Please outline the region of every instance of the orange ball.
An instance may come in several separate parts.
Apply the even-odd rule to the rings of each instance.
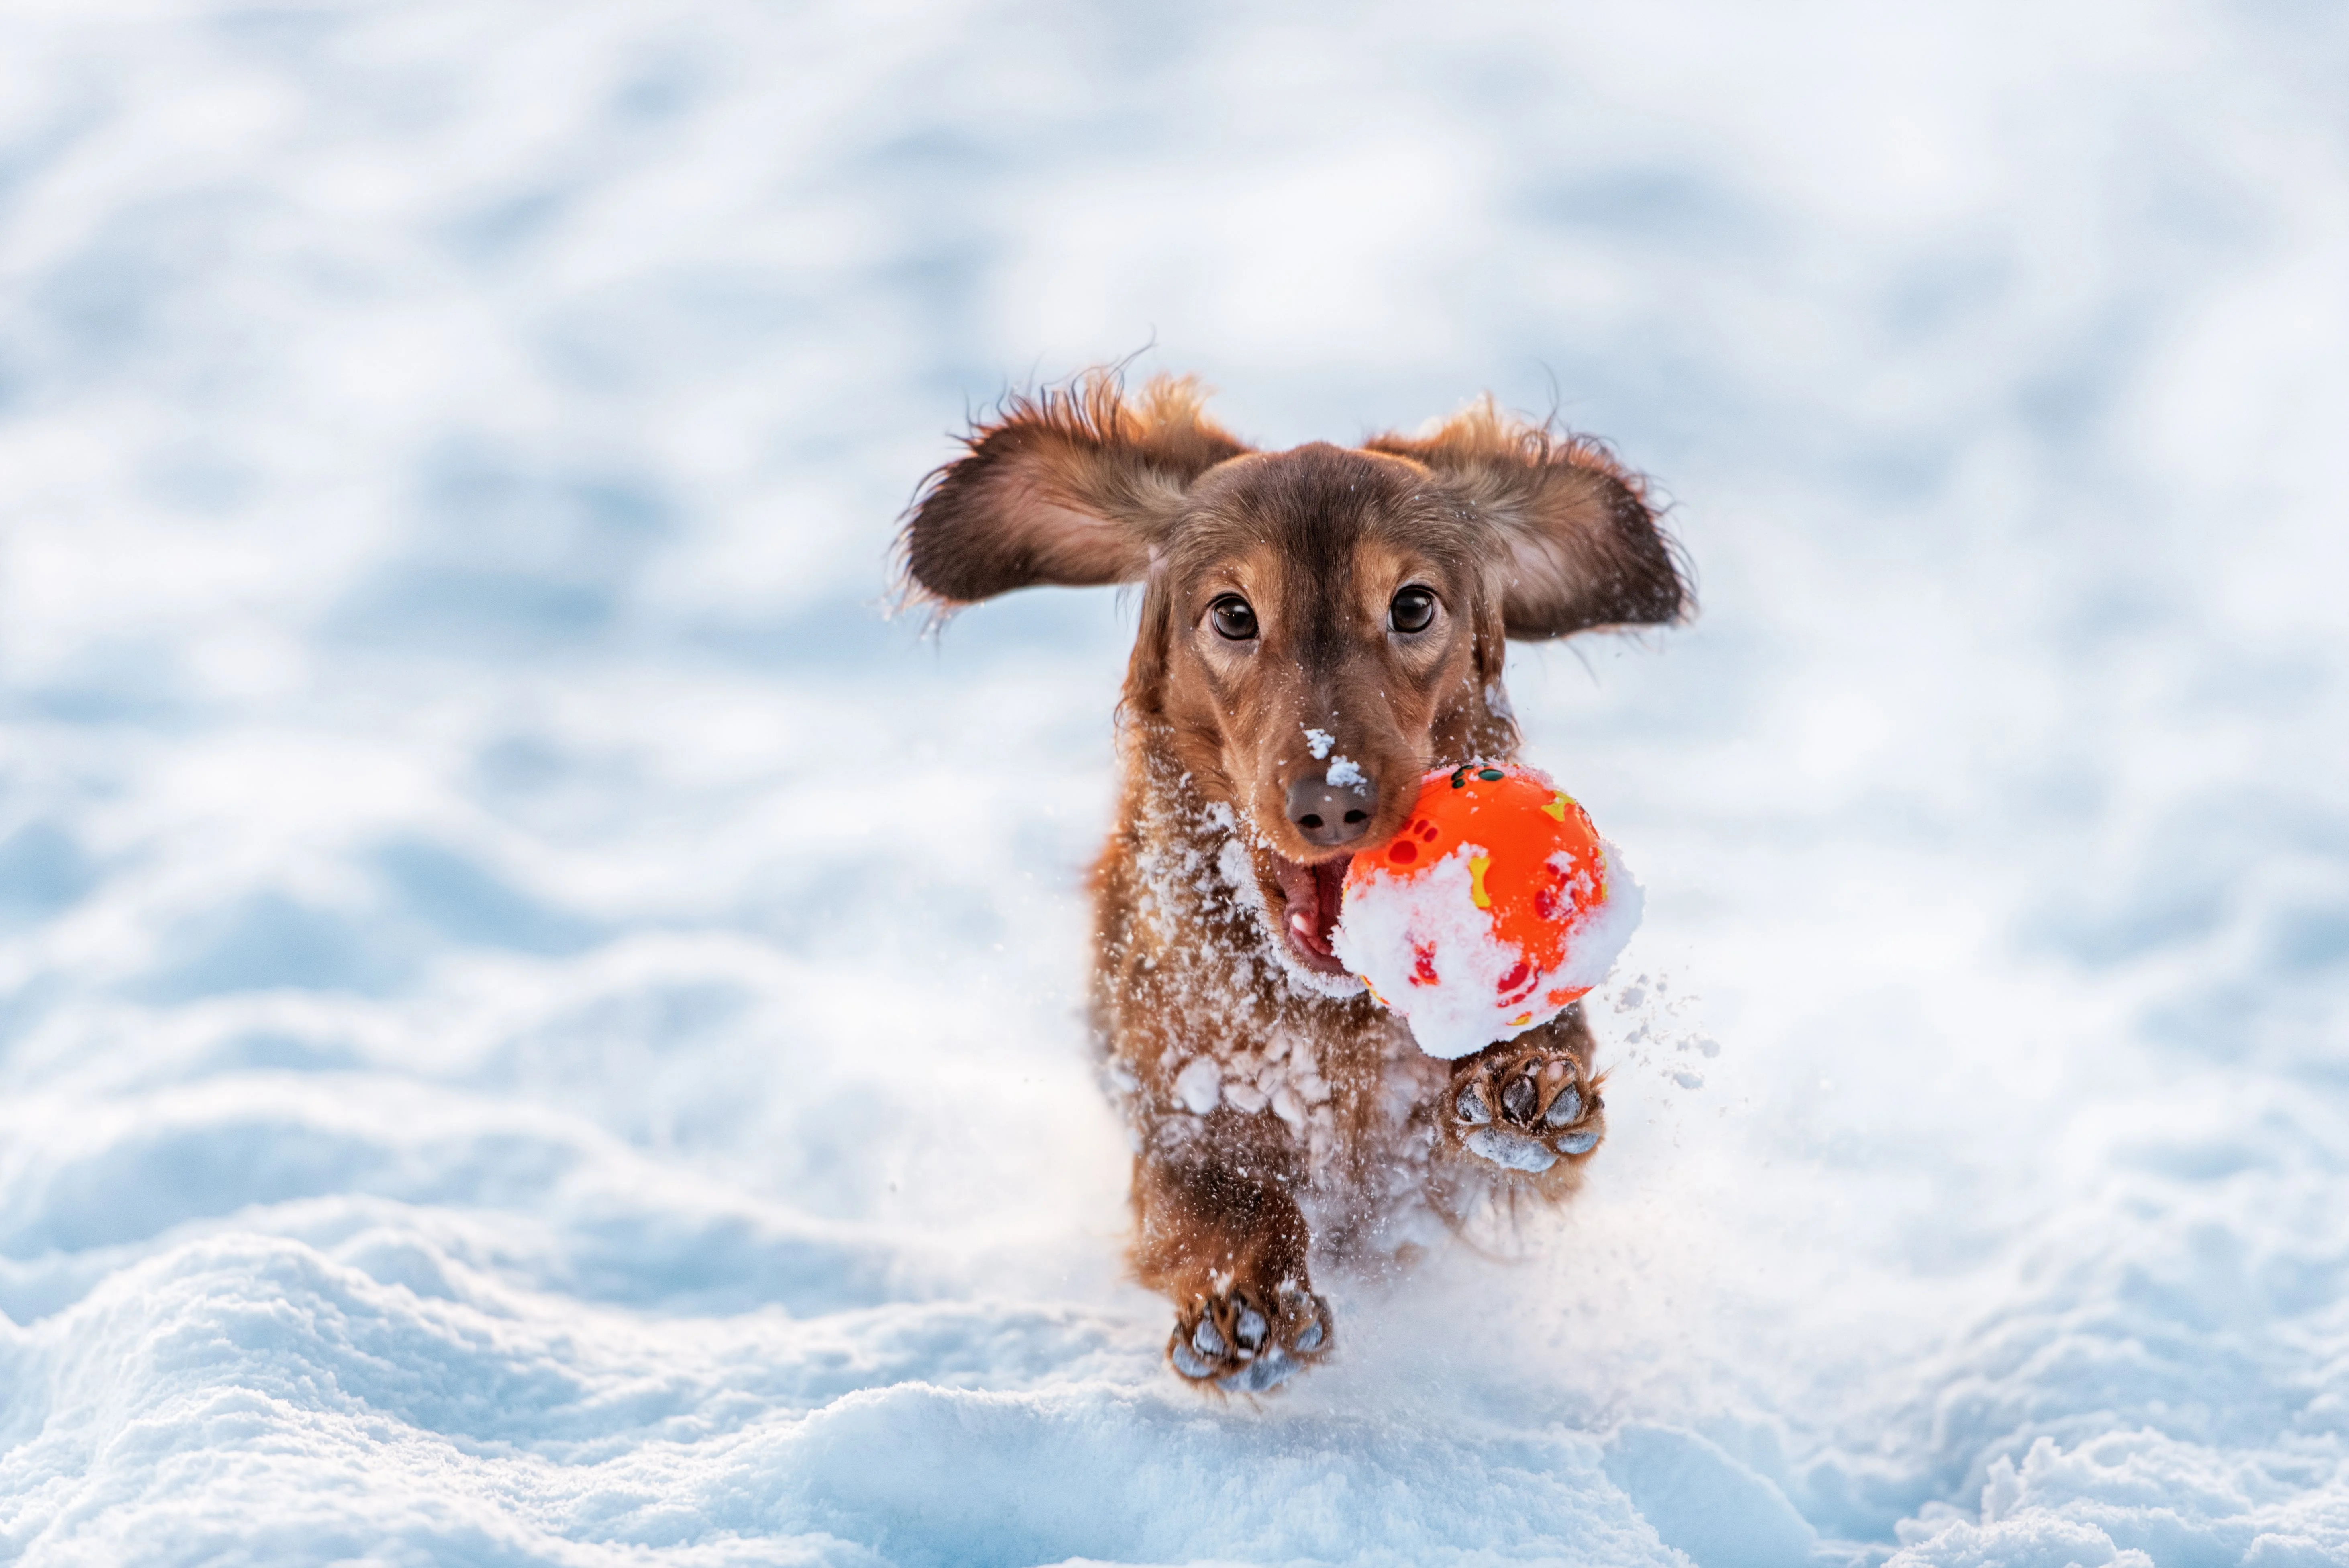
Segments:
[[[1355,854],[1346,875],[1335,951],[1382,1004],[1407,1017],[1423,1049],[1454,1058],[1547,1020],[1603,979],[1637,923],[1640,894],[1580,805],[1537,770],[1519,766],[1475,764],[1427,775],[1410,819],[1386,844]]]

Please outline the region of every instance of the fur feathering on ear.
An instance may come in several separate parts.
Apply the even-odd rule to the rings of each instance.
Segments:
[[[906,513],[896,545],[900,603],[926,605],[936,614],[1018,588],[1046,584],[1081,586],[1133,582],[1146,574],[1152,542],[1173,519],[1189,485],[1209,468],[1249,450],[1204,413],[1205,392],[1195,379],[1157,377],[1130,398],[1115,371],[1096,369],[1061,387],[1007,396],[991,418],[962,437],[968,453],[929,474]]]
[[[1693,603],[1673,543],[1660,527],[1642,477],[1622,466],[1603,442],[1509,418],[1487,396],[1419,438],[1383,435],[1363,443],[1367,449],[1412,459],[1432,469],[1463,505],[1486,521],[1496,531],[1495,566],[1506,634],[1516,638],[1552,638],[1591,628],[1676,623],[1692,613]]]

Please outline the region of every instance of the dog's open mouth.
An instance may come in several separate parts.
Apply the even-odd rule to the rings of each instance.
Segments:
[[[1312,864],[1293,861],[1274,853],[1272,857],[1283,903],[1280,924],[1293,955],[1309,969],[1333,975],[1348,973],[1332,950],[1332,934],[1340,917],[1343,879],[1352,856],[1343,854]]]

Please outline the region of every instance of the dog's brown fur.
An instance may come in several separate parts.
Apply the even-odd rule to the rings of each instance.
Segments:
[[[1134,1270],[1178,1311],[1169,1357],[1186,1379],[1226,1389],[1264,1390],[1331,1350],[1334,1326],[1309,1277],[1314,1262],[1377,1264],[1400,1258],[1480,1203],[1564,1201],[1604,1130],[1592,1039],[1579,1010],[1454,1064],[1429,1059],[1330,957],[1325,939],[1344,861],[1399,829],[1429,768],[1512,758],[1518,739],[1501,686],[1506,637],[1551,638],[1590,628],[1675,622],[1690,610],[1689,593],[1640,480],[1599,444],[1504,418],[1487,400],[1423,436],[1257,453],[1206,418],[1195,384],[1160,378],[1133,398],[1100,373],[1064,389],[1010,400],[922,490],[900,539],[908,592],[942,611],[1027,585],[1142,583],[1140,625],[1122,701],[1123,786],[1116,824],[1095,873],[1094,1019],[1112,1083],[1136,1135]],[[1289,810],[1291,786],[1316,779],[1333,747],[1375,788],[1362,835],[1340,848],[1309,841]],[[1406,586],[1433,593],[1433,624],[1407,635],[1392,606]],[[1237,640],[1216,628],[1216,607],[1235,595],[1254,613],[1255,635]]]

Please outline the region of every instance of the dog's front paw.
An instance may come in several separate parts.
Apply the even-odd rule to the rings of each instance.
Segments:
[[[1603,1101],[1575,1056],[1547,1047],[1503,1044],[1464,1062],[1446,1088],[1444,1109],[1454,1134],[1469,1153],[1502,1168],[1536,1176],[1548,1171],[1562,1156],[1578,1159],[1592,1152],[1604,1136]]]
[[[1283,1280],[1269,1295],[1240,1284],[1195,1301],[1180,1314],[1167,1353],[1172,1366],[1186,1380],[1230,1393],[1268,1392],[1328,1355],[1332,1346],[1331,1316],[1326,1301],[1294,1280]]]

